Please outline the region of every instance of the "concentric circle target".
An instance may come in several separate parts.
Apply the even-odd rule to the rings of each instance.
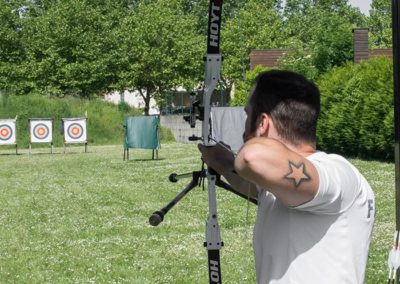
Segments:
[[[6,124],[2,124],[1,126],[0,124],[0,140],[5,141],[9,140],[13,135],[13,131],[11,127],[10,126]]]
[[[33,129],[33,135],[38,139],[45,139],[49,136],[50,132],[48,126],[43,123],[39,123],[35,125]]]
[[[77,123],[73,123],[71,124],[70,124],[67,130],[67,132],[70,138],[74,139],[78,139],[81,138],[84,132],[83,126]]]

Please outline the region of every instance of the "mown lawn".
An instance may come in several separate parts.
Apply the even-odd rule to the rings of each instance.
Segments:
[[[12,149],[0,147],[0,283],[208,283],[206,251],[203,247],[204,235],[204,224],[208,210],[207,193],[198,188],[191,192],[167,214],[163,223],[155,228],[148,224],[149,215],[167,204],[190,181],[185,179],[172,184],[167,179],[172,172],[185,173],[200,169],[201,165],[199,153],[194,145],[173,143],[163,145],[159,153],[159,160],[151,160],[151,150],[131,150],[131,161],[122,161],[122,146],[89,146],[89,153],[83,153],[83,147],[69,147],[65,155],[62,148],[56,148],[54,154],[43,148],[34,148],[31,155],[23,148],[17,156]],[[222,266],[222,279],[224,283],[255,283],[255,276],[251,240],[256,207],[223,190],[218,190],[219,223],[225,247],[221,250]],[[377,217],[367,274],[367,283],[385,283],[387,275],[387,255],[392,243],[394,228],[394,164],[370,161],[352,160],[366,176],[374,188],[377,199]]]

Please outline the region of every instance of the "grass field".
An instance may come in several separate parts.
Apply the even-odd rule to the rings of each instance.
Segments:
[[[83,153],[83,147],[69,147],[66,154],[58,147],[52,155],[46,148],[35,148],[30,156],[24,148],[19,150],[19,156],[10,148],[0,148],[0,283],[208,283],[206,251],[203,247],[204,235],[204,224],[208,210],[207,193],[198,188],[191,192],[167,214],[163,223],[155,228],[148,224],[149,215],[167,204],[190,180],[181,180],[177,183],[170,183],[167,178],[172,172],[185,173],[201,169],[200,157],[195,145],[173,143],[163,145],[159,153],[159,160],[151,160],[151,150],[130,150],[131,161],[122,161],[123,146],[89,146],[89,153]],[[255,276],[251,240],[256,207],[223,190],[218,190],[218,207],[221,232],[225,247],[221,250],[222,266],[222,279],[224,283],[255,283]],[[375,190],[377,202],[377,219],[367,272],[366,284],[385,283],[387,275],[387,255],[391,246],[394,229],[394,164],[369,161],[351,160],[366,176]]]

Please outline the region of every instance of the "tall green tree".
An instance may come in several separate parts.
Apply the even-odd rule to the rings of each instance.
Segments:
[[[13,92],[17,92],[20,80],[19,67],[24,58],[21,36],[21,20],[20,13],[22,13],[21,7],[23,6],[22,1],[14,1],[0,0],[0,90],[5,90]]]
[[[288,38],[288,46],[293,50],[293,54],[288,54],[281,62],[282,66],[286,68],[301,72],[309,77],[315,77],[335,67],[342,65],[353,58],[352,47],[352,29],[360,26],[364,26],[365,18],[358,9],[351,7],[347,0],[337,0],[333,1],[323,0],[288,0],[284,10],[285,25],[287,30]]]
[[[250,69],[250,53],[252,49],[258,49],[279,48],[284,47],[286,37],[282,18],[278,11],[279,2],[275,1],[265,1],[249,0],[234,17],[227,19],[225,24],[222,28],[222,36],[221,47],[224,58],[223,67],[223,77],[227,86],[231,84],[235,81],[239,81],[243,79],[244,72]]]
[[[25,77],[32,85],[33,91],[50,95],[62,96],[67,94],[78,95],[82,97],[90,97],[106,92],[116,79],[115,71],[119,63],[118,42],[116,30],[120,27],[117,20],[121,16],[117,4],[92,2],[88,0],[80,0],[60,1],[46,1],[32,2],[26,9],[26,14],[23,32],[24,47],[27,58],[21,67],[26,71]]]
[[[391,1],[387,0],[372,0],[370,14],[368,21],[368,26],[370,27],[371,41],[370,41],[373,47],[390,47],[392,46],[391,11]]]
[[[208,17],[208,9],[210,0],[181,0],[181,4],[184,11],[193,15],[196,17],[198,29],[201,34],[205,35],[207,31]],[[222,14],[222,25],[224,26],[226,21],[231,20],[237,16],[240,10],[244,7],[250,2],[258,2],[261,4],[268,4],[269,6],[273,6],[276,10],[280,9],[282,4],[282,0],[256,0],[258,1],[250,0],[242,0],[238,1],[224,1],[223,5]]]
[[[145,101],[145,114],[148,114],[150,99],[160,100],[166,92],[181,86],[190,89],[198,85],[202,78],[204,68],[202,59],[205,48],[205,38],[197,34],[196,20],[192,15],[184,13],[179,1],[169,0],[159,0],[148,3],[142,3],[135,9],[131,10],[129,15],[124,20],[120,36],[123,40],[122,51],[124,61],[118,84],[119,89],[126,89],[139,92]]]

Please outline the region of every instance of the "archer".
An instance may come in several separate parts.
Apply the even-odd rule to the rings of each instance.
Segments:
[[[198,145],[206,164],[225,177],[235,190],[258,200],[258,210],[253,239],[257,278],[258,283],[299,283],[303,284],[322,283],[364,283],[365,272],[374,219],[374,195],[369,184],[356,168],[341,156],[316,151],[316,129],[320,108],[320,93],[316,86],[302,76],[292,72],[275,70],[260,74],[246,106],[247,118],[244,139],[245,144],[236,156],[218,144],[214,147]]]

